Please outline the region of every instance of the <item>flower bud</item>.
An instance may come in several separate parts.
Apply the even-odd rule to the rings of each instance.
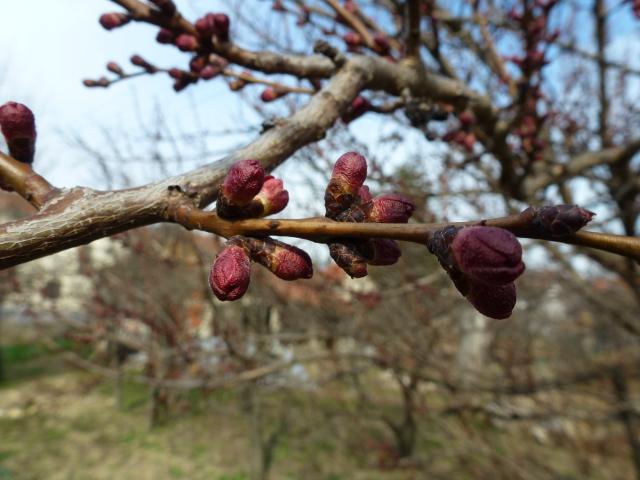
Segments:
[[[260,97],[263,102],[268,103],[273,101],[283,96],[285,92],[280,92],[275,89],[271,87],[267,87],[261,94]]]
[[[130,62],[134,65],[142,68],[149,73],[152,74],[157,72],[157,67],[151,64],[147,61],[141,56],[136,54],[130,58]]]
[[[108,62],[107,65],[107,70],[119,76],[123,76],[124,75],[124,71],[123,70],[119,64],[115,62]]]
[[[352,205],[365,180],[367,173],[367,166],[366,159],[361,155],[355,152],[347,152],[340,157],[334,166],[330,181],[325,192],[325,197],[326,217],[333,218]]]
[[[388,37],[384,33],[376,32],[373,37],[376,52],[381,55],[385,55],[389,54],[391,48]]]
[[[398,245],[394,240],[388,239],[373,239],[365,243],[359,249],[363,254],[364,252],[368,264],[376,266],[386,266],[396,264],[401,255],[401,251]]]
[[[383,194],[374,198],[366,205],[367,211],[367,221],[379,223],[407,223],[415,209],[415,205],[411,200],[400,194]]]
[[[193,51],[197,50],[200,46],[198,40],[195,36],[188,34],[181,34],[176,38],[175,43],[179,50],[186,52]]]
[[[263,185],[265,178],[265,173],[261,164],[257,160],[249,159],[241,160],[233,164],[229,170],[221,186],[221,191],[226,198],[232,203],[236,205],[243,205],[249,203],[260,191]]]
[[[342,115],[341,118],[343,122],[348,123],[358,118],[363,115],[371,109],[371,104],[365,97],[359,96],[353,100],[351,104],[347,109]]]
[[[362,39],[358,33],[351,31],[343,35],[343,39],[348,48],[352,50],[362,45]]]
[[[245,249],[240,246],[233,244],[228,244],[217,256],[210,271],[209,280],[210,287],[217,298],[222,301],[231,301],[236,300],[244,295],[248,288],[250,281],[251,264],[250,259]]]
[[[532,207],[527,208],[522,214],[530,216],[529,224],[526,230],[536,236],[545,236],[560,237],[573,234],[585,226],[593,217],[595,213],[582,208],[576,205],[552,205],[554,206]]]
[[[504,285],[512,282],[524,272],[525,266],[521,259],[522,255],[522,248],[516,236],[504,229],[484,226],[472,226],[463,228],[459,231],[451,244],[451,250],[457,267],[474,281],[494,285]]]
[[[221,71],[218,67],[211,65],[206,65],[199,73],[200,78],[204,80],[209,80],[214,78],[219,75]]]
[[[104,29],[111,30],[123,26],[128,23],[131,19],[128,15],[120,13],[112,12],[110,13],[106,13],[100,16],[99,22]]]
[[[310,279],[313,275],[313,268],[311,259],[305,251],[299,248],[271,238],[266,238],[265,240],[248,238],[251,254],[251,258],[265,267],[275,275],[284,280],[291,281],[299,279]]]
[[[6,141],[11,156],[17,160],[29,164],[33,163],[35,152],[35,144],[37,135],[34,116],[31,110],[25,105],[15,102],[8,102],[0,107],[0,129]]]
[[[289,195],[288,191],[284,189],[282,180],[269,175],[264,178],[264,182],[260,191],[254,199],[262,204],[262,212],[260,216],[265,216],[277,213],[283,210],[287,206],[289,199]]]
[[[488,317],[499,320],[508,318],[512,313],[515,306],[517,297],[515,284],[513,282],[502,285],[491,285],[471,282],[467,300],[482,314]]]
[[[361,278],[367,276],[367,262],[363,255],[357,250],[355,243],[347,241],[343,243],[329,243],[329,249],[330,255],[337,265],[343,270],[352,278]]]
[[[372,194],[371,194],[368,186],[364,185],[362,186],[361,186],[358,192],[358,203],[363,204],[368,202],[372,200],[373,198]]]
[[[167,15],[172,16],[176,13],[176,6],[172,0],[150,0],[150,2],[156,6],[162,12]]]
[[[156,41],[161,44],[171,44],[175,41],[175,37],[174,33],[170,30],[165,28],[161,28],[158,32],[156,37]]]
[[[218,13],[213,15],[213,29],[214,33],[220,41],[224,42],[228,41],[229,37],[229,32],[230,22],[229,18],[226,14],[222,13]]]

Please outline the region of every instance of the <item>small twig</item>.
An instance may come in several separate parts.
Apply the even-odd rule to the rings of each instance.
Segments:
[[[58,192],[58,189],[49,183],[46,179],[34,172],[28,164],[18,161],[0,151],[0,176],[1,182],[10,187],[36,208],[39,209]]]
[[[419,0],[410,0],[407,4],[407,11],[406,15],[407,19],[406,25],[407,25],[406,53],[407,57],[419,58],[421,41],[420,26],[421,21],[420,2]]]
[[[640,238],[618,235],[584,231],[565,236],[542,236],[531,233],[527,227],[527,216],[520,214],[490,219],[461,222],[415,224],[367,223],[338,222],[322,217],[289,220],[271,219],[252,219],[236,221],[228,221],[221,218],[214,212],[205,212],[185,203],[174,210],[172,220],[188,228],[206,231],[229,238],[236,235],[255,236],[277,235],[296,237],[320,243],[324,243],[335,238],[387,238],[424,244],[430,239],[433,233],[449,225],[460,226],[482,225],[504,228],[523,238],[532,238],[593,248],[624,256],[640,262]]]

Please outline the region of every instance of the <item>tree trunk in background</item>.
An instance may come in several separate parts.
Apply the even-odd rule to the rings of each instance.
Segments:
[[[262,427],[261,408],[256,385],[251,381],[244,390],[243,394],[243,408],[247,416],[249,433],[250,480],[267,480],[268,476],[268,470],[270,466],[265,463],[267,459],[264,454],[262,436],[263,438]]]
[[[619,410],[618,417],[624,428],[631,454],[635,470],[635,476],[637,480],[640,480],[640,432],[638,432],[635,423],[635,414],[629,395],[629,390],[627,381],[624,370],[619,369],[614,369],[611,373],[611,380],[618,405]]]

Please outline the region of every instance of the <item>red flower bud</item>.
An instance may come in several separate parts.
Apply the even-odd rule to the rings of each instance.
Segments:
[[[376,197],[367,205],[367,221],[379,223],[407,223],[415,209],[415,205],[411,200],[400,194],[384,194]]]
[[[363,115],[371,109],[371,104],[365,97],[359,96],[354,99],[349,107],[343,114],[341,117],[342,121],[346,123],[349,123]]]
[[[161,44],[171,44],[175,41],[175,37],[174,33],[170,30],[165,28],[161,28],[158,32],[156,37],[156,41]]]
[[[214,78],[219,75],[221,71],[219,68],[212,65],[206,65],[199,73],[200,78],[204,80],[209,80]]]
[[[260,191],[264,182],[265,173],[263,168],[257,160],[246,159],[248,160],[241,160],[233,164],[229,170],[221,187],[220,191],[225,198],[234,205],[244,205],[249,203]]]
[[[522,214],[529,215],[531,219],[527,228],[530,233],[537,236],[544,236],[548,235],[558,237],[570,235],[576,232],[585,226],[593,217],[595,213],[582,208],[576,205],[554,205],[552,206],[545,206],[536,208],[532,207],[527,208]]]
[[[343,35],[343,39],[348,47],[351,49],[353,49],[362,45],[362,39],[358,33],[351,31],[349,32],[348,32]]]
[[[17,160],[29,164],[33,162],[35,151],[36,134],[35,119],[33,113],[28,107],[22,104],[14,102],[8,102],[0,107],[0,129],[6,140],[10,155]]]
[[[459,114],[458,118],[463,127],[468,127],[475,122],[475,115],[469,110],[465,110]]]
[[[195,56],[190,60],[189,64],[190,70],[194,73],[199,74],[204,67],[208,64],[208,60],[206,56],[205,56],[197,55],[199,56]]]
[[[488,317],[499,320],[508,318],[511,315],[516,302],[516,288],[514,283],[508,283],[504,285],[491,285],[471,282],[469,292],[466,299],[482,314]]]
[[[229,37],[229,32],[230,22],[229,18],[226,14],[222,13],[218,13],[213,15],[213,28],[214,34],[218,37],[220,41],[224,42],[228,41]]]
[[[290,281],[300,279],[310,279],[313,275],[313,268],[311,259],[307,253],[299,248],[274,239],[268,238],[264,240],[252,238],[248,240],[251,250],[251,258],[265,267],[278,277],[284,280]]]
[[[175,43],[178,48],[179,49],[184,52],[194,51],[199,48],[199,44],[198,40],[195,36],[188,34],[181,34],[176,38]]]
[[[106,13],[100,16],[99,21],[102,27],[107,30],[111,30],[122,26],[128,23],[132,19],[126,14],[111,12],[113,13]]]
[[[124,72],[118,63],[114,62],[108,62],[107,65],[107,70],[119,76],[123,76]]]
[[[231,244],[226,246],[217,256],[210,271],[209,280],[209,284],[213,292],[218,299],[222,301],[231,301],[236,300],[244,295],[248,288],[250,281],[250,276],[251,266],[250,259],[245,249],[239,246]]]
[[[264,90],[263,91],[260,96],[261,100],[266,103],[271,102],[283,95],[279,93],[273,88],[269,87]]]
[[[265,216],[277,213],[283,210],[287,206],[289,199],[289,192],[283,188],[283,181],[274,177],[269,175],[264,178],[264,182],[260,191],[255,198],[254,201],[259,201],[262,205],[262,212],[261,216]]]
[[[355,152],[347,152],[340,157],[334,166],[330,181],[325,192],[325,198],[326,216],[330,218],[334,218],[343,211],[347,209],[354,201],[363,184],[367,174],[367,166],[366,159],[361,155]]]
[[[501,228],[482,226],[472,226],[460,229],[451,244],[451,249],[457,268],[474,281],[494,285],[505,285],[512,282],[524,272],[525,266],[521,259],[522,255],[522,248],[517,238],[510,232]]]
[[[391,47],[387,36],[382,33],[376,32],[373,37],[375,44],[375,51],[381,55],[387,55],[390,51]]]

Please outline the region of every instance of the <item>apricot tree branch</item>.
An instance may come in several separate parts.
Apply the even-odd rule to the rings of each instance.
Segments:
[[[518,214],[497,218],[461,222],[410,224],[338,222],[322,217],[294,220],[264,219],[253,219],[234,221],[223,220],[214,212],[208,212],[192,208],[187,203],[174,210],[174,221],[192,229],[208,231],[228,238],[235,235],[254,236],[276,235],[297,237],[321,243],[325,243],[336,238],[387,238],[425,244],[435,232],[450,225],[457,226],[483,225],[504,228],[523,238],[532,238],[588,247],[624,256],[640,262],[640,238],[594,232],[580,231],[574,234],[563,236],[541,235],[531,231],[528,227],[528,219],[526,211]]]

